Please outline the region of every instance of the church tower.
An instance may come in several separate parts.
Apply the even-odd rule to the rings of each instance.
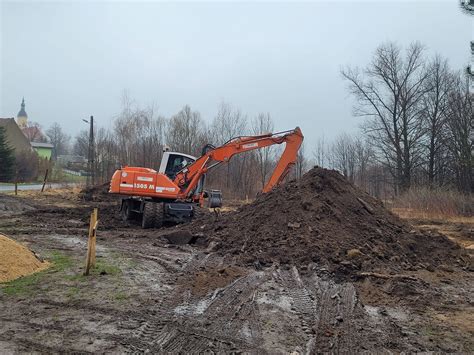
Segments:
[[[18,126],[22,129],[27,127],[27,124],[28,116],[25,110],[25,102],[24,98],[23,98],[20,111],[18,113],[17,118],[17,122]]]

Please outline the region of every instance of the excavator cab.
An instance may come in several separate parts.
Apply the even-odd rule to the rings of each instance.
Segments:
[[[189,155],[177,152],[171,152],[167,151],[163,153],[162,161],[160,165],[159,172],[168,176],[172,180],[174,180],[178,172],[188,165],[192,163],[196,160],[196,157]]]

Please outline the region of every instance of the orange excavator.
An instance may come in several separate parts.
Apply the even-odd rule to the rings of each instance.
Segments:
[[[208,144],[203,148],[202,155],[197,158],[186,154],[164,151],[159,171],[148,168],[127,166],[115,171],[111,180],[109,192],[123,196],[121,200],[121,215],[124,220],[141,219],[142,228],[161,227],[164,222],[171,222],[178,223],[188,221],[194,217],[194,205],[199,204],[204,207],[206,197],[208,200],[207,207],[212,208],[222,207],[222,196],[219,190],[204,190],[205,178],[209,170],[224,162],[229,162],[232,156],[241,153],[267,147],[272,145],[286,143],[285,148],[270,178],[263,189],[264,194],[269,191],[283,180],[292,166],[296,163],[298,151],[304,138],[300,128],[296,126],[295,130],[252,136],[244,136],[233,138],[218,148]]]

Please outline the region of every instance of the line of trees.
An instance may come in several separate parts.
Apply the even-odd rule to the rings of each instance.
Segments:
[[[107,182],[115,170],[122,165],[141,166],[159,169],[164,148],[195,156],[201,156],[203,147],[208,143],[220,145],[237,136],[273,132],[274,126],[270,113],[262,113],[253,118],[249,118],[240,110],[225,102],[221,103],[213,120],[209,123],[203,120],[199,112],[186,105],[176,114],[168,118],[158,115],[152,107],[140,108],[128,95],[124,93],[121,112],[114,118],[111,128],[99,127],[95,133],[95,150],[94,169],[95,177],[99,183]],[[270,147],[233,157],[229,164],[222,164],[208,175],[207,184],[211,187],[224,190],[228,197],[244,198],[253,196],[262,189],[264,182],[268,179],[276,160],[276,155],[280,150],[276,147]],[[71,153],[78,155],[87,156],[88,148],[88,131],[84,130],[76,136]]]
[[[342,70],[342,77],[347,81],[349,90],[356,100],[353,114],[364,118],[362,132],[371,153],[371,161],[389,176],[395,194],[403,193],[415,185],[434,187],[452,186],[464,192],[474,192],[473,170],[474,166],[473,149],[473,97],[469,90],[469,79],[450,68],[447,61],[438,55],[433,58],[427,58],[423,46],[418,43],[413,43],[404,50],[395,43],[387,43],[378,47],[370,63],[364,68],[346,68]],[[352,159],[357,150],[341,146],[341,150],[349,150]],[[339,142],[344,145],[353,145],[349,139]],[[351,163],[344,161],[344,169],[350,169]]]

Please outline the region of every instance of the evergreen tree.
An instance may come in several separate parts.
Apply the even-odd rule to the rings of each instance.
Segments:
[[[10,181],[14,178],[15,172],[15,162],[14,149],[9,146],[6,137],[6,131],[4,127],[0,127],[0,182],[5,182]]]

